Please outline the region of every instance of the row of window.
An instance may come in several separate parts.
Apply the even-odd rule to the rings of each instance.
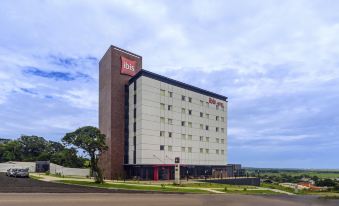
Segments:
[[[181,152],[185,152],[192,153],[192,147],[181,147]],[[209,154],[210,153],[210,149],[208,149],[200,148],[200,153],[204,153],[204,150],[206,154]],[[215,152],[216,150],[216,154],[220,154],[224,155],[225,153],[225,151],[223,150],[216,149]],[[167,147],[167,151],[171,151],[169,152],[173,151],[173,146],[169,145]],[[160,149],[161,151],[165,150],[165,146],[164,145],[160,145]]]
[[[192,103],[192,97],[187,97],[186,99],[186,96],[182,95],[181,96],[181,100],[184,101],[188,100],[188,102]],[[200,100],[200,105],[203,106],[204,106],[204,103],[208,109],[210,104],[209,102],[205,102],[202,100]],[[162,89],[160,89],[160,95],[162,96],[166,96],[165,93],[166,95],[166,91]],[[173,97],[173,92],[169,91],[167,93],[168,95],[167,96],[171,98]],[[216,108],[218,110],[219,110],[219,106],[217,103]],[[221,107],[222,110],[224,110],[224,107]]]
[[[208,113],[204,114],[203,112],[200,112],[200,117],[206,117],[208,120],[210,116]],[[224,122],[225,121],[224,117],[222,117],[216,116],[215,120],[218,121]],[[169,111],[173,111],[173,105],[167,105],[167,110]],[[161,110],[165,110],[165,105],[164,103],[160,103],[160,108]],[[193,113],[191,109],[187,109],[187,113],[188,115],[192,115],[192,113]],[[182,114],[186,114],[186,109],[184,108],[182,108],[181,111]]]
[[[192,128],[193,123],[191,122],[187,122],[187,125],[186,122],[187,121],[181,121],[181,126],[186,126],[186,124],[189,128]],[[223,134],[225,131],[225,129],[223,128],[215,127],[215,132],[217,132],[221,131]],[[167,119],[167,123],[172,125],[173,123],[173,119],[169,118]],[[164,117],[160,117],[160,123],[165,123],[165,119]],[[200,129],[204,129],[204,125],[202,124],[200,124]],[[209,130],[209,126],[207,125],[205,125],[205,130]]]
[[[192,135],[181,134],[181,139],[186,140],[186,139],[188,140],[192,140]],[[220,143],[224,144],[225,140],[222,138],[214,138],[216,139],[216,143]],[[165,131],[160,131],[160,137],[165,137]],[[168,132],[168,137],[171,138],[173,137],[173,133],[172,132]],[[204,136],[199,136],[199,141],[204,141]],[[208,142],[210,141],[210,137],[205,137],[205,141]]]

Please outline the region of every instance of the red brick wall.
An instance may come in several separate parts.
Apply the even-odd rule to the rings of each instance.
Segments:
[[[131,76],[120,74],[121,62],[121,55],[132,60],[137,61],[137,66],[136,71],[140,71],[142,67],[142,57],[116,47],[111,46],[99,62],[99,128],[102,133],[106,135],[106,141],[109,149],[100,156],[100,165],[104,172],[105,178],[110,179],[122,177],[124,170],[123,166],[124,162],[124,131],[125,123],[124,119],[125,115],[124,113],[125,101],[124,102],[125,94],[125,86],[128,82]]]

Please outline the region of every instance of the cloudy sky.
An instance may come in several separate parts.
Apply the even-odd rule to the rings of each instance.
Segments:
[[[0,137],[16,138],[23,134],[43,136],[52,140],[60,140],[65,133],[85,125],[98,125],[98,62],[108,47],[112,44],[143,56],[143,68],[188,83],[219,93],[229,97],[229,123],[228,127],[229,139],[229,162],[256,167],[339,168],[339,1],[313,0],[269,1],[262,0],[234,1],[96,1],[52,1],[27,1],[5,0],[0,2]]]

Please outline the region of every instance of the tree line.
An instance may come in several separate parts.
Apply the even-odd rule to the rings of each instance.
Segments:
[[[67,147],[63,144],[58,142],[47,140],[42,137],[32,135],[32,136],[23,135],[19,138],[14,140],[6,139],[0,139],[0,162],[17,161],[25,161],[29,162],[50,160],[50,162],[67,167],[71,167],[80,168],[88,167],[88,159],[78,155],[78,150],[74,147]]]
[[[105,142],[106,136],[102,134],[98,128],[91,126],[84,126],[72,132],[66,133],[62,139],[62,143],[46,140],[42,137],[34,136],[28,136],[24,135],[15,140],[3,139],[0,138],[0,162],[15,161],[43,161],[50,160],[50,162],[67,167],[89,167],[91,172],[91,176],[94,176],[96,183],[104,183],[103,172],[98,164],[100,155],[109,148],[108,147]],[[78,149],[82,150],[90,159],[87,159],[78,155]]]

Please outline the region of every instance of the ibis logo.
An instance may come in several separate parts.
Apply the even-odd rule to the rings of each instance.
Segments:
[[[136,73],[137,67],[136,69],[137,63],[138,62],[129,59],[122,56],[121,57],[121,74],[126,74],[130,76],[134,76]]]

